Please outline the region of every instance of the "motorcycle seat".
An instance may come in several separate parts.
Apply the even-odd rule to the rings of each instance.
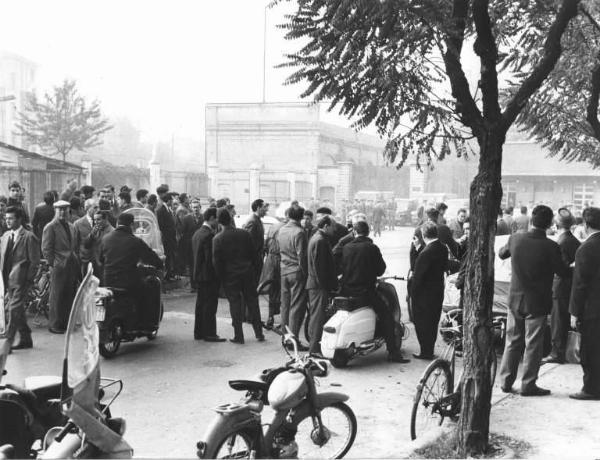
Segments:
[[[333,304],[337,309],[348,311],[353,311],[359,308],[363,307],[368,306],[368,304],[363,297],[345,297],[337,296],[339,297],[334,297]]]
[[[24,379],[24,389],[28,390],[35,394],[38,397],[45,399],[60,398],[62,378],[58,376],[31,376]]]
[[[260,391],[267,392],[269,387],[267,383],[259,381],[251,380],[229,380],[229,386],[233,389],[237,391],[248,391],[253,392]]]

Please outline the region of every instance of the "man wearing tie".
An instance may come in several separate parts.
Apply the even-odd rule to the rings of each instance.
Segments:
[[[6,220],[8,228],[0,240],[0,269],[3,277],[6,299],[6,303],[9,313],[9,322],[6,337],[12,344],[18,331],[20,338],[19,343],[11,347],[12,350],[32,348],[31,331],[27,324],[25,312],[25,302],[26,296],[32,284],[40,259],[39,242],[33,233],[25,229],[22,225],[24,214],[21,208],[11,206],[6,209]]]
[[[66,329],[70,312],[77,288],[77,282],[79,275],[79,264],[77,256],[77,244],[74,226],[68,220],[69,209],[70,205],[68,201],[60,200],[53,205],[56,213],[54,219],[44,227],[42,238],[42,253],[50,268],[49,321],[49,332],[63,335]]]

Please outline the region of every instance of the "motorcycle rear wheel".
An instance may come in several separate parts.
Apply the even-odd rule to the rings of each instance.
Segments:
[[[349,354],[347,350],[339,349],[340,350],[335,350],[333,358],[332,357],[330,361],[335,368],[345,368],[350,360],[350,358]]]
[[[355,415],[350,407],[344,403],[339,402],[326,406],[320,410],[321,420],[324,426],[325,439],[319,439],[319,429],[317,419],[309,416],[302,420],[298,424],[298,429],[295,439],[298,446],[298,457],[316,459],[320,458],[335,459],[343,458],[348,452],[352,446],[356,436],[357,430],[357,423]]]
[[[250,458],[253,450],[253,443],[252,436],[248,433],[244,431],[238,431],[227,434],[221,441],[216,443],[213,449],[208,449],[203,457],[211,459],[237,459]]]
[[[120,325],[117,323],[113,323],[110,327],[110,339],[104,343],[99,344],[99,354],[105,358],[109,359],[115,356],[118,351],[120,347],[121,340],[120,335]]]

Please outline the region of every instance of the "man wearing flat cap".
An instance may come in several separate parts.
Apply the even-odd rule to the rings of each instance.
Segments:
[[[47,261],[51,271],[49,303],[49,332],[60,334],[65,332],[72,304],[76,291],[79,274],[79,265],[77,255],[77,242],[75,228],[68,220],[70,203],[63,200],[54,203],[55,213],[54,219],[44,227],[42,238],[42,254]]]
[[[551,328],[552,346],[550,354],[542,360],[542,364],[549,363],[557,363],[561,364],[565,362],[565,357],[567,338],[570,325],[569,303],[572,285],[572,281],[573,269],[571,268],[566,276],[555,275],[553,283],[553,304],[551,314]],[[570,229],[575,224],[575,219],[569,210],[565,208],[560,208],[557,214],[556,223],[558,231],[558,243],[563,261],[567,266],[571,266],[575,259],[575,253],[581,244],[577,238],[573,235]]]

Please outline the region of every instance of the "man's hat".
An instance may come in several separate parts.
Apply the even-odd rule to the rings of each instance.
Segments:
[[[130,192],[133,190],[126,185],[124,185],[120,188],[120,192]]]
[[[70,207],[70,203],[68,201],[62,200],[60,200],[53,203],[53,205],[54,208],[59,208]]]

